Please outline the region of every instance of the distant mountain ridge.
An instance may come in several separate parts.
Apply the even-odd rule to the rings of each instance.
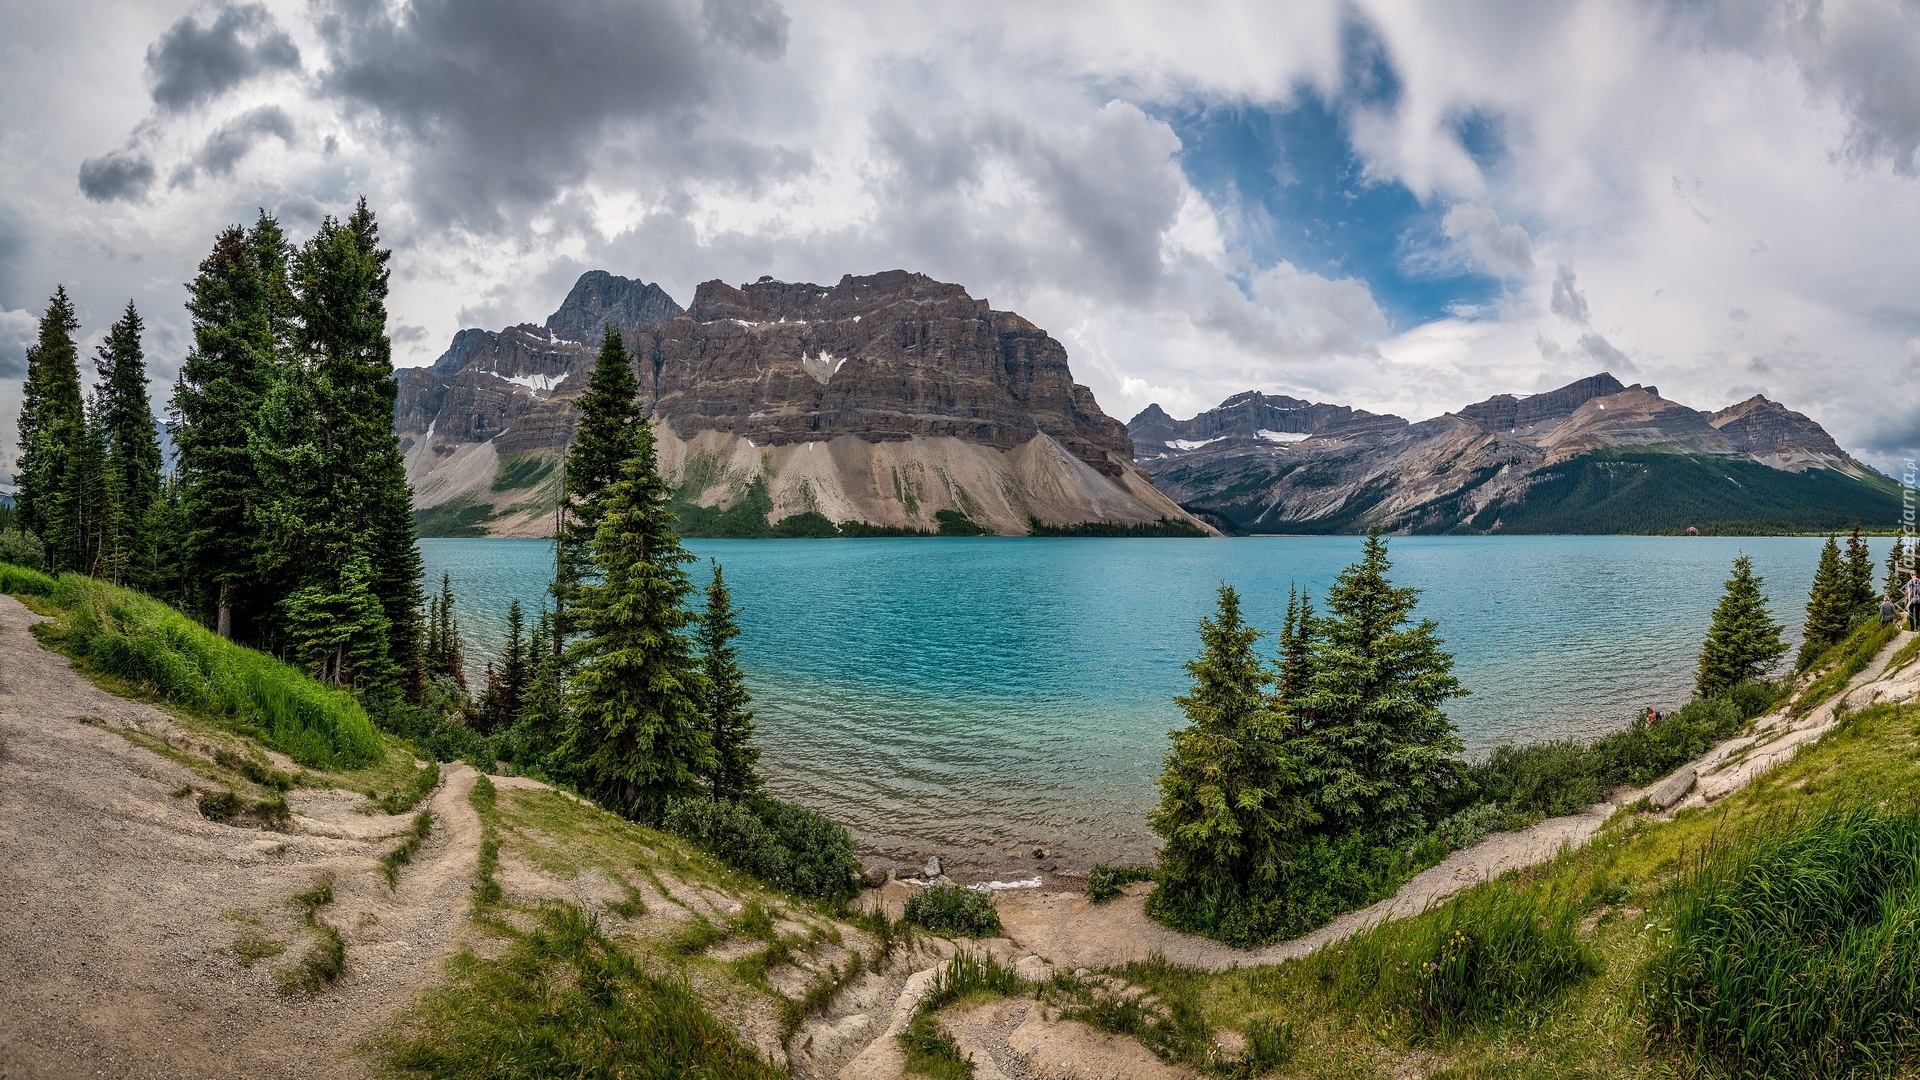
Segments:
[[[1893,523],[1899,511],[1896,485],[1844,452],[1811,418],[1761,396],[1709,413],[1661,397],[1654,386],[1624,385],[1604,371],[1544,393],[1517,397],[1506,393],[1420,423],[1340,406],[1248,392],[1183,422],[1152,404],[1129,423],[1138,461],[1176,502],[1225,530],[1260,532],[1349,532],[1372,526],[1415,532],[1670,532],[1688,529],[1840,529],[1856,521]]]
[[[605,324],[612,321],[630,349],[659,442],[663,470],[688,506],[713,510],[741,508],[764,524],[804,515],[881,529],[933,531],[945,528],[1024,534],[1032,527],[1206,530],[1158,490],[1136,464],[1126,427],[1100,410],[1088,388],[1073,381],[1063,346],[1031,322],[968,295],[964,288],[903,271],[843,279],[831,286],[763,280],[737,287],[713,280],[702,284],[684,311],[659,287],[596,271],[584,275],[545,325],[523,324],[500,331],[462,330],[433,366],[403,373],[395,423],[406,453],[422,532],[545,535],[558,491],[557,473]]]

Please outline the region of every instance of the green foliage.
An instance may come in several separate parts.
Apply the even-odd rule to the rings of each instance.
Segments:
[[[1002,932],[1000,918],[989,894],[950,884],[935,884],[918,890],[907,899],[903,916],[907,923],[936,933],[975,937],[999,936]]]
[[[775,536],[775,531],[767,519],[774,507],[765,476],[755,475],[727,508],[704,507],[690,501],[687,496],[699,493],[690,490],[698,478],[681,487],[671,508],[677,521],[680,535],[687,537],[765,538]]]
[[[965,514],[958,510],[936,510],[934,515],[937,525],[937,534],[941,536],[974,536],[989,535],[991,531],[974,522]]]
[[[662,826],[665,830],[688,838],[730,866],[767,883],[809,898],[844,901],[854,895],[860,868],[845,828],[800,805],[757,795],[734,803],[699,796],[673,800],[667,807]]]
[[[22,568],[40,568],[46,565],[46,550],[38,537],[17,528],[0,529],[0,561]],[[14,592],[19,590],[0,588],[0,591]]]
[[[566,458],[560,506],[561,522],[557,535],[556,578],[553,586],[563,638],[576,629],[571,609],[583,600],[577,595],[596,575],[594,544],[607,505],[638,448],[637,439],[644,430],[651,458],[651,428],[636,402],[639,390],[620,332],[608,324],[589,384],[578,400],[579,420]]]
[[[671,493],[658,473],[651,426],[641,421],[632,428],[633,454],[603,505],[592,551],[597,580],[568,587],[578,605],[574,617],[587,635],[570,650],[573,665],[571,724],[559,753],[576,770],[584,789],[631,818],[657,822],[669,799],[695,793],[701,776],[713,770],[713,749],[700,720],[698,704],[702,680],[684,632],[691,617],[684,606],[693,591],[682,566],[693,559],[680,544],[667,503]]]
[[[50,561],[43,567],[54,571],[84,569],[84,529],[78,518],[85,511],[78,493],[73,490],[76,475],[72,459],[91,433],[85,419],[78,370],[78,353],[74,338],[80,325],[63,286],[56,289],[40,322],[36,341],[26,351],[27,368],[18,422],[17,507],[20,526],[45,541]]]
[[[369,791],[369,798],[373,805],[391,816],[411,811],[419,802],[428,797],[440,782],[441,775],[438,763],[430,760],[424,767],[414,770],[407,784],[402,788],[383,794]]]
[[[443,571],[442,587],[437,597],[430,601],[425,637],[420,650],[426,675],[429,679],[442,678],[450,680],[464,690],[466,683],[462,642],[449,573]]]
[[[1732,575],[1725,584],[1722,598],[1717,604],[1698,661],[1696,693],[1704,699],[1725,695],[1741,684],[1761,682],[1788,647],[1781,637],[1781,625],[1773,621],[1761,588],[1764,579],[1753,573],[1751,559],[1743,554],[1734,560]]]
[[[427,810],[421,810],[415,816],[408,832],[396,847],[383,854],[379,862],[380,870],[390,889],[397,887],[398,870],[402,866],[410,864],[414,854],[422,843],[430,836],[434,821],[433,815]]]
[[[1914,568],[1914,554],[1906,549],[1904,536],[1896,538],[1886,561],[1887,573],[1884,584],[1883,596],[1904,608],[1906,585]]]
[[[999,963],[993,956],[957,952],[935,976],[908,1025],[898,1038],[906,1057],[906,1071],[940,1080],[963,1080],[974,1075],[973,1064],[962,1057],[956,1044],[940,1025],[936,1016],[937,1010],[964,998],[981,995],[1010,996],[1031,992],[1032,986],[1011,968]]]
[[[1803,631],[1803,640],[1796,664],[1798,670],[1805,670],[1819,656],[1846,636],[1850,627],[1854,607],[1848,570],[1843,564],[1839,547],[1834,537],[1829,536],[1822,549],[1806,609],[1807,616]]]
[[[390,622],[375,590],[375,570],[364,552],[356,551],[342,568],[336,581],[314,581],[290,593],[282,602],[282,615],[294,654],[319,682],[387,697],[397,675],[388,642]]]
[[[572,905],[550,903],[539,909],[533,926],[523,931],[501,921],[488,924],[508,939],[503,955],[488,959],[464,950],[453,960],[451,983],[428,991],[423,1001],[403,1021],[402,1031],[381,1046],[385,1066],[396,1075],[483,1080],[525,1080],[561,1076],[610,1080],[677,1080],[686,1076],[719,1080],[771,1080],[784,1074],[760,1059],[725,1023],[709,1014],[686,982],[653,974],[601,931],[593,918]]]
[[[1900,631],[1902,623],[1898,621],[1883,626],[1874,619],[1863,623],[1850,635],[1809,666],[1817,670],[1825,665],[1826,670],[1794,699],[1791,712],[1796,716],[1803,716],[1844,688],[1851,679],[1865,669],[1888,643],[1892,641]]]
[[[140,555],[148,546],[149,511],[160,497],[163,465],[156,424],[148,395],[148,383],[141,340],[144,325],[130,300],[120,321],[114,324],[98,352],[97,423],[104,439],[103,477],[107,509],[101,542],[101,573],[116,583],[151,584],[151,574],[144,573]]]
[[[496,515],[492,505],[477,502],[472,496],[463,494],[440,504],[412,511],[412,519],[418,536],[434,538],[478,538],[488,535],[486,526]]]
[[[57,585],[56,579],[38,570],[24,566],[6,563],[0,565],[0,591],[15,596],[47,596],[53,593]]]
[[[1419,1034],[1444,1035],[1543,1006],[1599,970],[1598,957],[1580,938],[1578,923],[1584,907],[1541,887],[1503,879],[1470,889],[1421,918],[1381,923],[1310,955],[1304,963],[1307,976],[1326,988],[1333,1004],[1347,1012],[1404,1017]]]
[[[546,458],[535,455],[521,455],[507,457],[501,461],[490,489],[495,493],[532,488],[554,472],[555,464]]]
[[[266,655],[225,640],[158,601],[111,585],[68,573],[45,595],[62,614],[39,631],[51,645],[105,673],[123,678],[162,699],[262,741],[307,766],[349,769],[378,761],[385,752],[363,708],[350,694],[319,685],[301,672]],[[0,569],[0,588],[22,582],[37,589],[43,583],[16,567]]]
[[[750,700],[733,642],[739,633],[737,615],[719,563],[713,561],[711,580],[705,592],[706,603],[695,632],[697,655],[705,676],[700,693],[700,707],[713,753],[712,769],[703,777],[711,795],[715,800],[738,800],[755,790],[762,782],[754,769],[760,752],[752,743],[754,728]]]
[[[1849,609],[1856,613],[1876,607],[1878,600],[1874,583],[1875,568],[1869,547],[1861,535],[1860,526],[1856,524],[1848,537],[1844,563],[1844,598]]]
[[[1705,852],[1678,886],[1673,903],[1671,945],[1649,963],[1645,979],[1654,1034],[1716,1074],[1738,1077],[1844,1077],[1906,1074],[1920,1061],[1920,1030],[1912,1022],[1920,1008],[1920,819],[1913,811],[1867,808],[1823,812],[1785,828],[1779,821]]]
[[[1090,902],[1096,904],[1104,903],[1119,896],[1127,884],[1153,880],[1155,868],[1142,866],[1113,866],[1098,864],[1091,869],[1088,876],[1087,896]]]
[[[1052,537],[1204,538],[1209,533],[1189,522],[1163,518],[1151,523],[1127,524],[1104,522],[1085,522],[1068,525],[1054,526],[1043,524],[1036,518],[1029,518],[1029,535]]]
[[[1390,584],[1386,542],[1377,528],[1366,538],[1361,561],[1345,569],[1327,595],[1328,616],[1312,620],[1315,637],[1311,677],[1297,707],[1311,716],[1300,742],[1310,784],[1317,790],[1317,808],[1333,828],[1358,828],[1382,843],[1405,843],[1426,832],[1460,778],[1460,740],[1441,707],[1447,699],[1466,693],[1451,673],[1452,656],[1444,651],[1434,621],[1409,622],[1419,591]]]

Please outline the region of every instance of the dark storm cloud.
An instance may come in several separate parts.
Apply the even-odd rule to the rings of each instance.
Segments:
[[[374,0],[335,0],[318,23],[331,55],[326,90],[349,104],[373,111],[412,162],[417,199],[428,216],[490,226],[509,205],[541,205],[586,174],[603,145],[640,129],[651,135],[644,167],[671,166],[687,172],[752,173],[783,159],[721,146],[727,140],[706,134],[699,110],[712,95],[719,62],[710,35],[765,56],[784,48],[785,15],[768,3],[709,3],[706,34],[668,0],[591,0],[555,6],[530,0],[415,0],[394,11]]]
[[[143,153],[130,150],[116,150],[81,162],[78,176],[79,188],[88,199],[98,202],[108,202],[116,200],[137,200],[144,195],[154,180],[155,170],[151,160]]]
[[[709,36],[750,56],[769,61],[781,58],[786,50],[790,19],[780,5],[772,0],[703,0],[702,20]]]
[[[229,175],[237,163],[261,141],[270,137],[277,137],[290,146],[294,140],[294,128],[291,120],[279,106],[264,106],[247,113],[224,125],[211,135],[196,157],[196,165],[214,175]]]
[[[155,104],[164,110],[178,112],[212,99],[261,73],[299,68],[300,55],[297,47],[262,4],[218,4],[212,22],[204,26],[192,15],[181,17],[148,48],[145,59]]]

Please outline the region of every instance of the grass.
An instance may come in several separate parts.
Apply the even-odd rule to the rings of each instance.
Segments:
[[[1002,965],[991,956],[961,952],[954,955],[936,976],[899,1039],[906,1058],[907,1071],[939,1080],[962,1080],[973,1076],[972,1064],[962,1056],[957,1045],[935,1016],[940,1009],[965,999],[1020,995],[1029,992],[1033,986],[1009,967]]]
[[[399,867],[410,864],[414,854],[422,843],[430,836],[434,822],[433,814],[427,810],[421,810],[415,816],[408,832],[397,846],[383,855],[379,861],[381,872],[390,889],[396,889]]]
[[[1858,807],[1816,814],[1793,823],[1768,823],[1735,841],[1709,849],[1674,891],[1671,946],[1648,967],[1650,1018],[1655,1034],[1694,1060],[1728,1077],[1829,1077],[1882,1076],[1912,1068],[1920,1054],[1920,844],[1920,811]]]
[[[487,776],[480,775],[469,793],[469,803],[475,810],[481,824],[482,836],[476,867],[477,882],[473,902],[477,913],[498,905],[503,901],[502,889],[495,879],[499,861],[499,819],[496,788]]]
[[[509,941],[503,955],[489,959],[464,950],[451,962],[451,983],[431,990],[406,1019],[402,1030],[379,1047],[385,1066],[397,1076],[515,1080],[558,1076],[636,1080],[700,1077],[709,1080],[771,1080],[784,1074],[766,1063],[725,1024],[709,1013],[686,981],[654,974],[604,936],[593,918],[574,905],[550,903],[536,909],[533,927],[522,930],[495,920],[492,927]]]
[[[1091,902],[1097,904],[1104,903],[1119,896],[1127,884],[1153,880],[1154,868],[1143,866],[1124,866],[1118,867],[1101,864],[1093,867],[1088,876],[1087,896]]]
[[[1885,646],[1898,634],[1901,625],[1897,622],[1883,626],[1875,620],[1863,624],[1812,665],[1814,670],[1825,669],[1811,684],[1794,699],[1789,711],[1796,717],[1807,715],[1822,703],[1841,691],[1851,679],[1865,669]]]
[[[1001,922],[990,895],[951,884],[940,884],[920,889],[908,898],[904,906],[903,921],[934,933],[973,937],[992,937],[1002,934]]]
[[[502,460],[490,487],[491,491],[497,493],[523,489],[531,489],[554,472],[556,463],[541,455],[513,455]]]
[[[416,535],[423,538],[466,538],[483,537],[487,535],[486,525],[497,516],[492,505],[478,502],[470,495],[462,495],[432,507],[413,511]]]
[[[441,777],[438,762],[430,761],[422,768],[415,769],[405,783],[384,793],[370,787],[367,793],[372,806],[390,815],[395,815],[411,811],[438,786]]]
[[[321,878],[307,889],[290,898],[290,902],[301,914],[303,921],[316,932],[316,938],[301,959],[277,972],[279,988],[288,996],[316,994],[340,975],[345,969],[345,945],[336,928],[318,922],[318,910],[335,899],[331,881]]]
[[[385,755],[385,748],[361,705],[347,692],[322,686],[299,670],[256,651],[225,640],[169,606],[136,592],[70,573],[42,592],[47,576],[10,566],[0,571],[0,587],[31,600],[28,605],[53,620],[33,627],[43,643],[78,661],[85,674],[99,673],[125,681],[138,691],[215,722],[226,729],[255,738],[306,766],[331,769],[352,769],[374,764]]]

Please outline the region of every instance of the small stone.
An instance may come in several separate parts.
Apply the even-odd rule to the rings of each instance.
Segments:
[[[925,878],[932,879],[940,877],[944,872],[944,866],[939,856],[935,855],[927,859],[921,871]]]
[[[1032,857],[1036,859],[1044,859],[1050,857],[1051,853],[1050,849],[1043,847],[1036,847],[1032,849]]]
[[[1089,968],[1081,967],[1075,969],[1073,975],[1078,978],[1084,978],[1090,974]]]

